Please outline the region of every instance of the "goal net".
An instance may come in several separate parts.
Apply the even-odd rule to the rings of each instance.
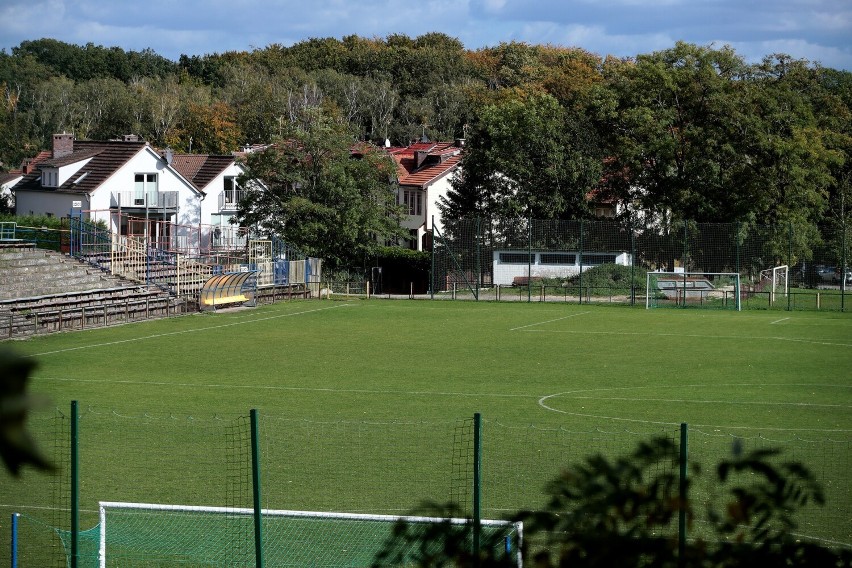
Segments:
[[[255,566],[254,518],[252,509],[113,502],[101,502],[100,507],[100,526],[97,564],[100,568],[173,565],[190,566]],[[441,523],[462,524],[471,523],[470,519],[277,510],[263,509],[262,514],[262,536],[265,566],[322,566],[327,567],[370,566],[391,537],[399,521],[404,521],[407,527],[420,526],[424,531]],[[498,520],[482,520],[481,525],[482,543],[500,543],[501,550],[497,553],[520,564],[522,524]],[[417,552],[412,544],[412,555]]]
[[[769,293],[769,300],[770,304],[775,303],[777,296],[787,297],[789,290],[788,282],[789,270],[788,265],[781,265],[761,271],[760,278],[760,289]]]
[[[648,272],[646,279],[646,308],[667,307],[696,307],[741,310],[740,275],[736,273],[684,272]]]

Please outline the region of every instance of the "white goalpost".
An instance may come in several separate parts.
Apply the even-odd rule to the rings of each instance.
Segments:
[[[770,304],[775,303],[777,294],[783,294],[783,297],[787,297],[789,293],[789,269],[788,265],[782,265],[761,271],[760,280],[761,288],[767,287],[769,294],[769,300]]]
[[[97,565],[102,568],[162,562],[173,563],[242,565],[253,561],[255,550],[253,526],[254,509],[243,508],[116,502],[100,502],[99,507],[100,525]],[[471,519],[262,509],[264,555],[293,566],[319,565],[329,567],[370,565],[377,554],[393,534],[396,523],[401,521],[413,526],[441,524],[462,525],[472,523]],[[501,553],[521,566],[522,523],[499,520],[481,520],[482,535],[491,535],[502,543]]]
[[[648,272],[646,278],[646,309],[661,307],[696,307],[741,310],[741,283],[739,274],[730,272]]]

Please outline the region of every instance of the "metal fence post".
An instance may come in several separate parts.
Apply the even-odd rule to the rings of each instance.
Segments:
[[[12,513],[11,518],[11,549],[10,553],[11,559],[11,568],[17,568],[17,551],[18,529],[18,513]]]
[[[260,461],[259,438],[258,415],[256,409],[251,409],[250,413],[251,433],[253,504],[254,531],[256,568],[263,568],[264,564],[263,557],[262,522],[260,472]]]
[[[78,402],[75,400],[71,402],[71,421],[70,425],[71,443],[71,485],[70,489],[71,493],[71,568],[78,568],[79,542],[79,433],[78,410]]]
[[[792,265],[793,245],[793,233],[792,220],[788,224],[788,259],[787,263],[788,267],[788,280],[789,278],[789,269]],[[787,299],[787,311],[792,311],[792,294],[788,290]],[[804,269],[804,262],[803,267]]]
[[[482,425],[480,413],[474,413],[474,446],[473,479],[473,550],[476,567],[479,566],[479,562],[481,542],[481,506],[482,454]]]
[[[436,246],[435,239],[435,235],[434,214],[432,217],[432,232],[430,242],[431,240],[431,262],[430,295],[430,299],[434,300],[434,296],[436,283],[435,260],[435,250]]]
[[[528,262],[527,283],[527,287],[528,297],[527,299],[528,303],[531,302],[531,294],[532,278],[531,269],[532,263],[531,259],[532,251],[532,225],[533,221],[530,217],[528,220],[528,256],[527,254]]]
[[[678,565],[683,567],[685,563],[686,541],[686,519],[687,485],[688,429],[687,423],[681,423],[680,428],[679,477],[679,500],[678,523]]]
[[[578,295],[579,299],[579,304],[582,304],[583,296],[583,250],[584,242],[583,244],[584,232],[584,222],[581,218],[580,222],[579,241],[579,248],[578,252],[579,256],[579,293]]]

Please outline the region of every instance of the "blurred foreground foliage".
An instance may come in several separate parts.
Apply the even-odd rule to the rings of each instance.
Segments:
[[[689,527],[697,520],[696,503],[689,498],[689,481],[681,493],[678,446],[671,440],[663,437],[640,443],[630,455],[611,460],[598,454],[566,469],[547,486],[548,503],[542,511],[518,511],[510,520],[524,522],[522,551],[525,565],[539,567],[664,567],[697,568],[772,567],[852,567],[852,549],[834,549],[815,542],[800,540],[796,535],[796,512],[809,504],[823,505],[825,495],[812,473],[800,463],[778,461],[779,451],[759,450],[745,453],[736,445],[732,457],[717,464],[713,473],[721,489],[719,498],[705,504],[704,518],[710,528],[705,537],[688,539],[680,550],[678,538],[679,515],[684,512]],[[402,521],[375,560],[374,566],[401,565],[427,567],[493,567],[516,566],[517,558],[497,542],[483,536],[479,553],[472,553],[473,522],[460,524],[438,523],[425,530]],[[458,505],[424,504],[415,514],[436,517],[459,517]],[[691,476],[702,473],[698,464],[690,463]]]

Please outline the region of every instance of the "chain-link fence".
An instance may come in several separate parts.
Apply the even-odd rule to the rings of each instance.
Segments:
[[[665,230],[656,225],[628,228],[615,221],[549,221],[522,219],[490,223],[482,219],[464,219],[448,223],[443,233],[435,230],[431,291],[432,298],[616,303],[644,306],[650,295],[665,296],[648,274],[680,274],[685,283],[673,282],[675,305],[735,306],[747,309],[848,309],[849,292],[852,287],[852,241],[843,227],[824,231],[822,236],[802,235],[791,226],[756,226],[685,222],[673,223]],[[699,281],[709,290],[705,293],[685,293]]]
[[[296,420],[280,416],[260,415],[258,442],[262,508],[390,515],[404,515],[425,501],[436,503],[458,502],[461,513],[471,516],[473,447],[470,419],[442,422]],[[246,416],[222,417],[177,416],[168,413],[132,415],[88,409],[79,416],[80,554],[96,555],[99,536],[98,502],[111,501],[251,510],[253,496],[251,436]],[[485,419],[481,439],[481,517],[501,520],[520,510],[541,511],[547,504],[546,486],[566,467],[598,454],[610,460],[629,455],[639,443],[660,436],[678,445],[678,429],[674,426],[655,431],[575,431],[557,427],[500,423]],[[691,499],[697,516],[687,536],[709,536],[704,507],[723,503],[722,489],[714,477],[714,465],[740,451],[780,447],[783,460],[800,461],[813,471],[826,493],[825,507],[807,507],[799,517],[798,535],[833,545],[851,546],[852,485],[849,479],[852,453],[848,439],[804,439],[779,431],[774,439],[738,437],[723,433],[696,430],[689,433],[689,458],[705,468],[692,478]],[[55,415],[32,421],[32,429],[43,449],[51,448],[58,471],[52,475],[29,475],[23,480],[6,479],[0,486],[0,497],[8,513],[19,513],[18,557],[22,566],[65,566],[71,524],[71,439],[68,413],[57,411]],[[243,515],[232,532],[222,532],[221,539],[236,539],[230,548],[251,559],[253,552],[251,528]],[[164,524],[159,528],[149,519],[145,530],[164,543],[180,542],[179,525]],[[677,475],[675,463],[661,463],[655,474]],[[8,563],[9,551],[0,546],[0,562]]]

